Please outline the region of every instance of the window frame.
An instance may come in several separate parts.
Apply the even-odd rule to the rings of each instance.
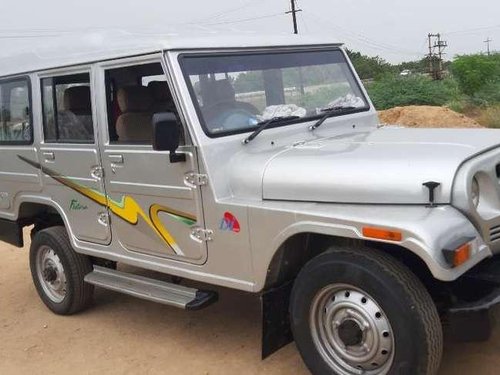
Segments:
[[[201,52],[193,53],[187,52],[179,54],[177,58],[185,84],[189,92],[191,100],[202,128],[205,135],[213,139],[254,132],[256,128],[251,128],[232,130],[216,133],[211,132],[208,127],[204,118],[200,104],[196,98],[196,94],[188,73],[183,62],[184,58],[197,57],[216,57],[235,56],[258,55],[281,54],[308,52],[331,51],[340,52],[345,60],[348,69],[352,76],[353,80],[366,104],[366,106],[358,109],[348,110],[340,114],[330,116],[333,117],[339,117],[347,115],[368,112],[373,108],[360,82],[356,73],[341,47],[328,46],[317,48],[288,48],[269,50],[252,50],[230,51],[223,51],[217,50],[213,52]],[[319,114],[320,115],[306,117],[299,119],[286,121],[268,126],[267,129],[289,126],[318,120],[325,115]]]
[[[134,147],[144,149],[152,149],[153,147],[152,140],[150,143],[138,142],[121,142],[112,139],[110,131],[112,126],[116,127],[116,122],[114,125],[110,120],[110,116],[112,109],[112,102],[109,101],[111,92],[112,80],[108,80],[108,73],[115,70],[127,69],[145,65],[157,65],[161,68],[162,74],[153,76],[161,76],[165,78],[164,82],[168,87],[170,94],[173,98],[177,113],[179,116],[179,123],[182,128],[182,134],[184,134],[184,145],[181,141],[180,147],[188,145],[187,138],[187,128],[181,119],[179,106],[175,102],[175,93],[173,88],[168,79],[168,75],[166,67],[163,62],[163,55],[157,56],[150,56],[150,58],[144,59],[126,58],[128,59],[113,60],[111,65],[105,64],[100,67],[102,71],[102,83],[104,84],[105,102],[104,106],[105,110],[106,125],[105,132],[107,139],[105,145],[117,147]],[[143,78],[152,76],[150,75],[146,75],[144,76],[138,76],[136,84],[138,86],[148,87],[143,85]],[[118,91],[117,89],[113,94],[116,95]]]
[[[57,72],[52,74],[44,74],[38,77],[39,83],[40,95],[42,130],[42,140],[43,144],[50,145],[66,144],[71,145],[96,145],[98,136],[96,130],[94,111],[94,102],[92,99],[93,94],[92,71],[82,71],[78,70],[73,72],[69,71],[60,72],[59,75]],[[52,99],[54,110],[55,108],[57,112],[56,84],[54,84],[54,79],[66,77],[85,75],[86,73],[89,78],[88,84],[89,86],[91,97],[92,139],[93,140],[85,140],[81,141],[73,140],[59,140],[59,125],[57,122],[57,116],[53,116],[56,123],[55,131],[57,139],[53,140],[46,139],[47,133],[46,127],[45,104],[45,97],[43,81],[47,79],[52,79]],[[83,83],[81,82],[73,82],[76,84]]]
[[[30,140],[22,141],[16,140],[12,141],[0,140],[0,146],[29,146],[34,144],[34,133],[33,112],[32,89],[32,85],[31,80],[29,75],[24,75],[15,77],[3,79],[0,78],[0,85],[7,84],[13,82],[20,81],[24,81],[27,83],[28,95],[29,114],[30,128]]]

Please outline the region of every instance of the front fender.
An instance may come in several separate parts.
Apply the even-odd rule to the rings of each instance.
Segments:
[[[285,241],[295,235],[302,233],[311,233],[339,237],[383,242],[398,245],[410,251],[422,259],[434,277],[442,281],[454,281],[482,260],[492,255],[490,248],[486,245],[478,231],[464,215],[454,208],[448,205],[429,208],[424,206],[384,205],[345,205],[312,203],[264,202],[262,206],[250,210],[249,219],[252,230],[252,246],[253,260],[256,279],[256,291],[264,288],[268,270],[275,254]],[[453,268],[447,264],[442,252],[445,247],[464,237],[476,237],[479,245],[477,252],[466,262],[459,267]],[[364,237],[362,228],[366,226],[377,227],[402,232],[401,241],[378,240]]]

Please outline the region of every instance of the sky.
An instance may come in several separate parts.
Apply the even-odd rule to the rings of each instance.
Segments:
[[[199,30],[201,34],[214,29],[224,33],[250,32],[255,33],[292,33],[291,16],[284,13],[290,9],[290,0],[141,0],[45,0],[41,1],[25,0],[0,0],[0,50],[27,49],[63,35],[107,29],[117,29],[140,32],[152,30],[156,32],[180,32],[189,29]],[[447,58],[451,59],[458,54],[486,52],[486,38],[492,38],[491,49],[500,51],[500,1],[490,0],[461,1],[453,0],[420,0],[411,2],[402,0],[297,0],[298,7],[303,10],[298,14],[299,33],[308,34],[329,34],[333,41],[344,42],[347,47],[371,56],[379,56],[391,62],[397,62],[420,59],[428,52],[427,33],[440,33],[448,43]]]

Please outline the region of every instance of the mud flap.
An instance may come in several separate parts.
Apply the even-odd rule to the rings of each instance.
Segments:
[[[293,280],[279,287],[269,290],[262,294],[261,298],[262,318],[262,359],[266,358],[293,341],[293,337],[290,325],[289,312],[289,308],[290,296],[293,284]]]
[[[0,240],[21,248],[24,246],[22,227],[17,221],[12,221],[0,219]]]

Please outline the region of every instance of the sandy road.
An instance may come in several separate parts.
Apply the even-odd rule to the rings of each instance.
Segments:
[[[49,312],[38,298],[30,277],[27,249],[16,249],[1,243],[0,248],[0,375],[21,374],[75,374],[226,374],[230,375],[259,374],[308,374],[293,343],[264,362],[260,360],[259,300],[255,296],[228,290],[221,290],[220,302],[203,311],[187,312],[102,290],[97,290],[94,307],[82,314],[70,317],[58,317]],[[500,374],[500,326],[490,342],[478,344],[458,344],[447,342],[441,375],[459,374]]]

